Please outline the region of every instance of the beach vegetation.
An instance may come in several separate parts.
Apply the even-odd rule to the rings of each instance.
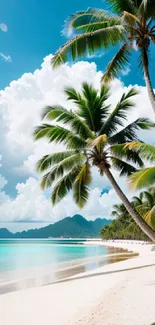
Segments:
[[[111,239],[123,239],[144,240],[148,240],[148,237],[146,235],[135,222],[130,215],[123,204],[114,204],[112,212],[110,217],[115,218],[110,225],[105,225],[102,230],[101,233],[102,238],[106,240]],[[132,204],[134,207],[138,212],[145,220],[145,221],[149,223],[153,230],[154,228],[155,230],[155,187],[151,187],[146,191],[141,192],[138,196],[133,197],[132,202]]]

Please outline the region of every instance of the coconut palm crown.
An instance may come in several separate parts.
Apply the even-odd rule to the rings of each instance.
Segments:
[[[116,106],[112,111],[106,102],[109,97],[109,89],[103,84],[99,92],[87,83],[83,83],[81,94],[72,88],[68,88],[64,91],[68,97],[74,104],[74,108],[71,111],[61,106],[54,106],[46,107],[43,112],[43,118],[51,122],[55,120],[55,124],[51,124],[45,123],[36,128],[34,132],[35,141],[41,138],[47,138],[50,142],[63,143],[66,151],[50,154],[45,156],[38,161],[37,168],[39,172],[49,171],[43,177],[41,185],[43,189],[53,186],[51,199],[54,204],[58,202],[72,189],[74,198],[79,207],[83,207],[88,200],[89,192],[89,186],[92,181],[91,167],[96,165],[101,175],[104,175],[105,170],[113,167],[119,171],[121,175],[129,175],[136,170],[136,166],[143,167],[143,162],[137,153],[129,149],[124,150],[124,143],[131,141],[137,141],[138,137],[137,132],[140,129],[150,129],[154,124],[147,118],[140,118],[124,127],[124,123],[127,119],[127,115],[133,104],[131,98],[138,93],[133,87],[128,92],[123,94]]]
[[[96,51],[105,49],[118,44],[117,51],[110,63],[109,63],[103,76],[103,81],[108,82],[114,78],[129,64],[132,51],[136,47],[139,52],[139,66],[143,68],[145,80],[150,100],[155,113],[155,96],[151,82],[149,70],[149,63],[150,45],[155,43],[155,5],[154,0],[105,0],[110,5],[110,9],[109,13],[105,10],[93,8],[78,12],[70,16],[65,25],[65,31],[74,37],[61,47],[56,53],[52,60],[53,67],[56,67],[63,63],[80,57],[94,54]],[[114,15],[110,12],[114,11]]]
[[[140,118],[124,127],[124,124],[127,119],[127,115],[133,104],[131,98],[138,93],[133,87],[126,94],[124,93],[115,107],[112,112],[107,104],[107,100],[109,97],[109,89],[103,84],[99,92],[87,83],[83,83],[81,93],[77,92],[74,88],[67,88],[65,92],[68,98],[74,105],[72,110],[68,110],[61,106],[56,106],[46,107],[43,112],[43,118],[50,122],[54,120],[54,124],[50,123],[45,123],[36,128],[34,132],[35,141],[41,138],[47,138],[49,142],[63,143],[65,151],[46,155],[38,161],[37,168],[38,172],[43,172],[47,171],[43,176],[41,185],[43,189],[51,187],[52,191],[51,197],[53,204],[60,202],[71,189],[73,192],[73,196],[76,203],[81,209],[86,203],[89,196],[89,189],[92,179],[91,167],[96,165],[101,175],[106,175],[118,195],[131,215],[144,232],[155,242],[155,232],[140,216],[130,203],[115,180],[110,170],[112,166],[120,172],[120,175],[129,175],[136,171],[136,166],[140,167],[144,166],[142,160],[137,153],[133,149],[124,148],[126,142],[134,141],[138,139],[137,131],[140,129],[149,129],[155,125],[147,118]]]

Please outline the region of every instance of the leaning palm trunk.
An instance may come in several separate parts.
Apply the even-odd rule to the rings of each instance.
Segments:
[[[154,242],[155,242],[155,232],[143,219],[137,212],[135,209],[124,194],[116,182],[112,174],[108,168],[105,168],[104,171],[108,179],[119,197],[127,210],[137,224],[148,237]]]
[[[144,62],[143,61],[144,77],[148,93],[149,98],[153,109],[154,111],[155,114],[155,96],[152,85],[149,72],[148,65]]]

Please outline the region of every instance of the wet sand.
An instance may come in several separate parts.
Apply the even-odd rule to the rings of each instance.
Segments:
[[[36,268],[23,270],[19,271],[10,271],[1,273],[0,282],[0,295],[15,291],[21,290],[29,288],[41,286],[48,285],[61,281],[76,275],[95,270],[105,265],[112,264],[118,262],[123,261],[132,257],[136,256],[137,254],[118,248],[108,247],[107,250],[108,255],[104,256],[100,256],[82,259],[78,260],[74,260],[70,262],[59,263],[59,265],[53,266],[40,267]]]

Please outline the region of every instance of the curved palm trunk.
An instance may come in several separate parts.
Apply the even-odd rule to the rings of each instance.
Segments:
[[[148,65],[145,61],[144,59],[143,61],[144,77],[148,93],[149,98],[153,109],[154,111],[155,114],[155,93],[154,93],[151,81],[149,72]]]
[[[136,223],[149,238],[154,242],[155,242],[155,232],[143,219],[137,212],[124,194],[121,189],[118,185],[113,176],[108,168],[104,168],[106,169],[104,171],[108,179],[119,197],[127,210],[132,217]]]

